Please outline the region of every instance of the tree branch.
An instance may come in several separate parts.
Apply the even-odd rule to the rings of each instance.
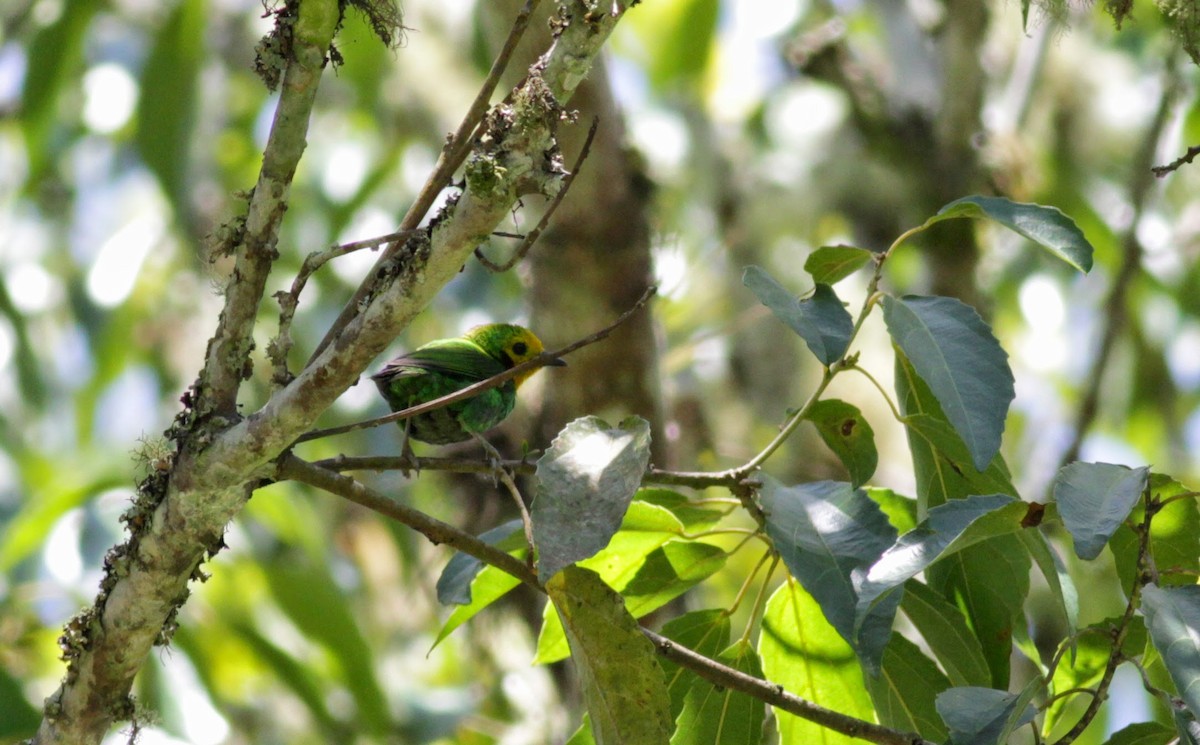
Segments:
[[[541,0],[527,0],[525,5],[518,14],[506,42],[494,61],[488,75],[456,131],[449,137],[432,172],[402,220],[398,233],[402,234],[415,229],[432,206],[437,196],[449,183],[454,173],[462,164],[470,152],[470,145],[481,126],[493,93],[528,25],[530,18]],[[387,247],[371,271],[317,346],[309,360],[310,365],[333,339],[342,332],[359,311],[361,305],[374,288],[373,279],[404,244],[395,241]]]
[[[378,512],[417,530],[434,543],[449,545],[505,572],[545,595],[545,589],[528,566],[512,556],[454,527],[406,506],[348,477],[338,475],[316,464],[306,462],[288,453],[278,460],[277,475],[312,485]],[[653,644],[658,653],[714,684],[744,693],[782,710],[836,732],[883,745],[932,745],[916,735],[903,733],[822,707],[786,691],[783,687],[744,673],[693,651],[644,627],[640,630]]]
[[[503,220],[519,194],[540,192],[553,197],[563,176],[553,157],[561,106],[581,80],[620,16],[592,14],[583,0],[561,0],[558,20],[565,25],[554,44],[508,102],[492,111],[467,167],[465,189],[428,228],[406,243],[372,275],[373,288],[356,307],[360,311],[292,382],[275,392],[264,407],[245,419],[237,419],[236,396],[250,354],[251,332],[274,250],[275,228],[282,215],[291,173],[285,168],[302,154],[307,118],[299,101],[311,99],[337,20],[338,4],[328,0],[304,0],[296,25],[294,59],[288,65],[270,146],[246,222],[247,242],[228,287],[226,308],[207,353],[204,372],[169,435],[181,445],[168,470],[154,472],[144,482],[126,520],[132,531],[128,542],[110,550],[96,603],[69,623],[61,644],[68,671],[60,689],[48,699],[35,743],[98,743],[114,720],[131,716],[130,684],[154,644],[167,644],[200,564],[222,548],[225,526],[241,509],[250,493],[275,472],[272,463],[359,375],[470,258],[473,248]]]

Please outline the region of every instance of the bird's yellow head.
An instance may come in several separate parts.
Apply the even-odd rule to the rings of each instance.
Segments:
[[[507,369],[534,358],[543,353],[544,346],[540,339],[530,330],[519,325],[498,323],[478,326],[467,331],[464,337],[476,344],[490,356],[502,363]],[[535,368],[515,376],[514,383],[517,388],[538,369]],[[564,361],[556,358],[550,365],[566,365]]]

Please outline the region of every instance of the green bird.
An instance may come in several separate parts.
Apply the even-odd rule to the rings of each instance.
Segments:
[[[372,377],[391,410],[398,411],[447,395],[509,369],[542,353],[545,347],[535,334],[523,327],[511,324],[488,324],[472,328],[460,337],[432,341],[394,359]],[[501,385],[464,400],[408,419],[400,424],[412,438],[431,444],[445,444],[467,440],[496,426],[510,414],[515,404],[517,388],[535,372],[536,368],[520,374]],[[555,358],[546,364],[559,366],[567,364],[562,360]]]

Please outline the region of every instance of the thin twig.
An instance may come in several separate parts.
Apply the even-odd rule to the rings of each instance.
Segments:
[[[818,705],[786,691],[784,687],[741,672],[708,658],[643,627],[643,632],[655,645],[661,655],[714,684],[749,695],[779,709],[838,733],[882,745],[933,745],[918,735],[900,732],[874,723],[852,717]]]
[[[332,246],[326,250],[310,253],[303,262],[289,290],[276,292],[273,296],[280,305],[280,311],[277,336],[268,342],[267,355],[273,367],[272,384],[277,388],[288,384],[294,378],[287,367],[287,358],[293,343],[290,330],[299,302],[299,298],[311,275],[331,260],[365,248],[374,249],[381,245],[412,234],[417,231],[402,231],[368,239]]]
[[[470,145],[483,121],[493,93],[516,48],[527,28],[531,17],[541,0],[528,0],[516,16],[509,35],[468,111],[453,134],[448,138],[434,169],[401,222],[399,232],[414,230],[432,207],[438,194],[449,184],[455,172],[470,152]],[[402,242],[392,242],[383,252],[371,271],[318,344],[309,359],[309,365],[346,328],[359,311],[362,301],[371,294],[379,268],[392,258],[402,246]]]
[[[1161,178],[1176,170],[1185,164],[1190,164],[1200,153],[1200,145],[1189,146],[1185,154],[1181,156],[1167,165],[1153,166],[1150,170],[1156,177]]]
[[[445,544],[496,567],[535,589],[543,590],[535,574],[520,560],[455,527],[405,505],[353,479],[305,461],[287,452],[277,460],[277,477],[309,484],[373,510],[416,530],[435,544]]]
[[[533,572],[520,560],[452,526],[406,506],[348,477],[339,475],[286,453],[278,462],[277,476],[309,484],[369,508],[415,529],[436,544],[446,544],[500,569],[540,592],[546,593]],[[833,731],[883,745],[932,745],[916,735],[900,732],[822,707],[788,692],[781,686],[747,674],[699,654],[644,627],[640,630],[653,644],[657,653],[716,685],[741,692]]]
[[[297,438],[294,444],[373,427],[420,415],[477,395],[482,392],[499,386],[523,373],[551,364],[562,357],[605,338],[616,328],[625,322],[651,299],[657,290],[652,285],[634,305],[609,325],[567,346],[552,352],[544,352],[540,355],[491,377],[450,394],[388,415],[346,425],[311,431]]]
[[[470,474],[490,474],[494,467],[485,460],[466,458],[399,456],[350,456],[340,455],[333,458],[316,461],[316,465],[336,472],[357,471],[433,471]],[[679,486],[701,489],[712,487],[730,488],[740,486],[757,487],[757,482],[744,480],[728,471],[714,472],[680,472],[649,468],[642,478],[642,485]],[[536,473],[536,464],[523,460],[503,460],[495,465],[515,475],[528,476]]]
[[[525,237],[515,250],[509,260],[503,264],[496,264],[484,254],[481,247],[476,247],[475,256],[485,268],[497,273],[505,272],[513,268],[527,253],[548,224],[550,219],[565,197],[581,167],[588,155],[599,124],[599,117],[594,117],[580,152],[570,171],[564,178],[557,193],[546,209],[538,223]]]

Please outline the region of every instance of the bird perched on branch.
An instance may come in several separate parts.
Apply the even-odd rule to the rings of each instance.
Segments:
[[[435,340],[392,360],[372,378],[392,410],[399,411],[445,396],[493,376],[542,354],[544,346],[535,334],[523,327],[510,324],[488,324],[472,328],[461,337]],[[410,437],[430,444],[447,444],[475,437],[496,426],[510,414],[515,404],[517,388],[538,368],[533,368],[496,387],[438,409],[412,417],[399,423]],[[562,359],[554,358],[545,364],[559,366],[566,364]]]

